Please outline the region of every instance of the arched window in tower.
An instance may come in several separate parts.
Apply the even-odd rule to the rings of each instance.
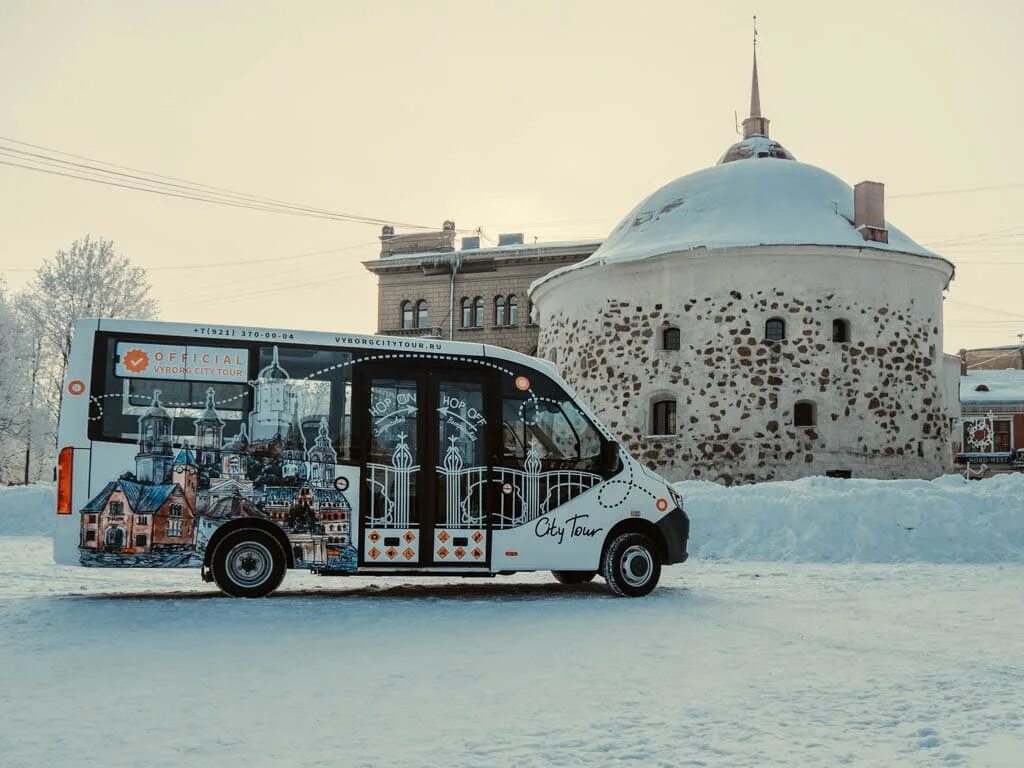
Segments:
[[[811,401],[798,401],[794,407],[794,427],[812,427],[816,425],[816,405]]]
[[[428,313],[426,300],[420,299],[416,305],[416,328],[426,328],[428,325]]]
[[[517,296],[513,294],[508,297],[508,325],[513,326],[517,325],[518,317],[518,301]]]
[[[832,338],[833,342],[849,342],[851,338],[849,321],[842,319],[834,319],[832,323]]]
[[[674,435],[676,431],[676,410],[677,404],[675,398],[663,397],[653,401],[651,407],[651,435]]]
[[[661,344],[661,350],[678,351],[680,348],[680,329],[673,326],[667,326],[662,329]]]
[[[474,312],[473,323],[474,327],[483,327],[484,323],[484,302],[483,298],[478,296],[474,300]]]
[[[413,309],[411,301],[403,301],[401,304],[401,328],[406,329],[413,328]]]
[[[472,327],[472,301],[467,297],[463,297],[461,300],[461,328],[468,328]]]
[[[506,323],[506,300],[504,296],[497,296],[494,300],[494,322],[496,326],[504,326]]]
[[[771,318],[765,324],[765,339],[771,341],[779,341],[784,340],[786,336],[785,321],[780,318]]]

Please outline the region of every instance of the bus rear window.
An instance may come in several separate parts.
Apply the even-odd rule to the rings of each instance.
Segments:
[[[89,438],[93,440],[136,441],[139,434],[139,418],[161,408],[171,420],[174,443],[180,445],[186,441],[194,445],[202,439],[204,431],[215,429],[223,436],[236,435],[250,408],[251,390],[246,381],[248,369],[234,376],[242,381],[223,381],[194,379],[186,380],[176,372],[170,373],[176,378],[159,378],[152,375],[152,368],[142,369],[142,363],[125,352],[128,347],[131,354],[139,349],[148,350],[152,360],[152,348],[162,346],[144,343],[129,344],[126,339],[101,338],[98,343],[90,402]],[[139,375],[126,375],[134,367]]]

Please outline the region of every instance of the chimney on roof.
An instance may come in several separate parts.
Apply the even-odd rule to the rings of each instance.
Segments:
[[[968,351],[964,347],[958,351],[958,355],[960,359],[960,375],[963,376],[967,375],[968,371],[967,364]]]
[[[884,183],[869,181],[862,181],[854,186],[854,226],[861,233],[863,240],[888,243],[888,232],[886,227],[884,211]]]

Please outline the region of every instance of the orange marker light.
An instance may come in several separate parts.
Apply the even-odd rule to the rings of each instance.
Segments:
[[[517,551],[513,551],[509,550],[511,551],[506,551],[505,554],[508,557],[515,557],[519,556]]]
[[[73,466],[73,456],[74,448],[66,447],[60,450],[58,461],[57,506],[57,513],[61,515],[68,515],[72,513],[71,509]]]

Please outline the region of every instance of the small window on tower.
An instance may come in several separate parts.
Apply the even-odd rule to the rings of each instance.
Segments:
[[[850,333],[850,325],[848,321],[844,319],[834,319],[832,325],[832,340],[835,342],[849,342],[851,338]]]
[[[772,318],[767,321],[765,325],[765,339],[771,341],[779,341],[784,340],[786,335],[785,326],[785,321],[780,318]]]
[[[651,413],[651,433],[654,435],[672,435],[676,433],[677,422],[676,421],[676,408],[677,404],[675,399],[665,398],[653,402]]]
[[[794,426],[799,427],[812,427],[816,425],[816,407],[814,403],[810,401],[798,401],[794,407]]]
[[[665,350],[676,351],[680,349],[680,329],[669,325],[663,329],[662,336],[662,343],[661,348]]]

